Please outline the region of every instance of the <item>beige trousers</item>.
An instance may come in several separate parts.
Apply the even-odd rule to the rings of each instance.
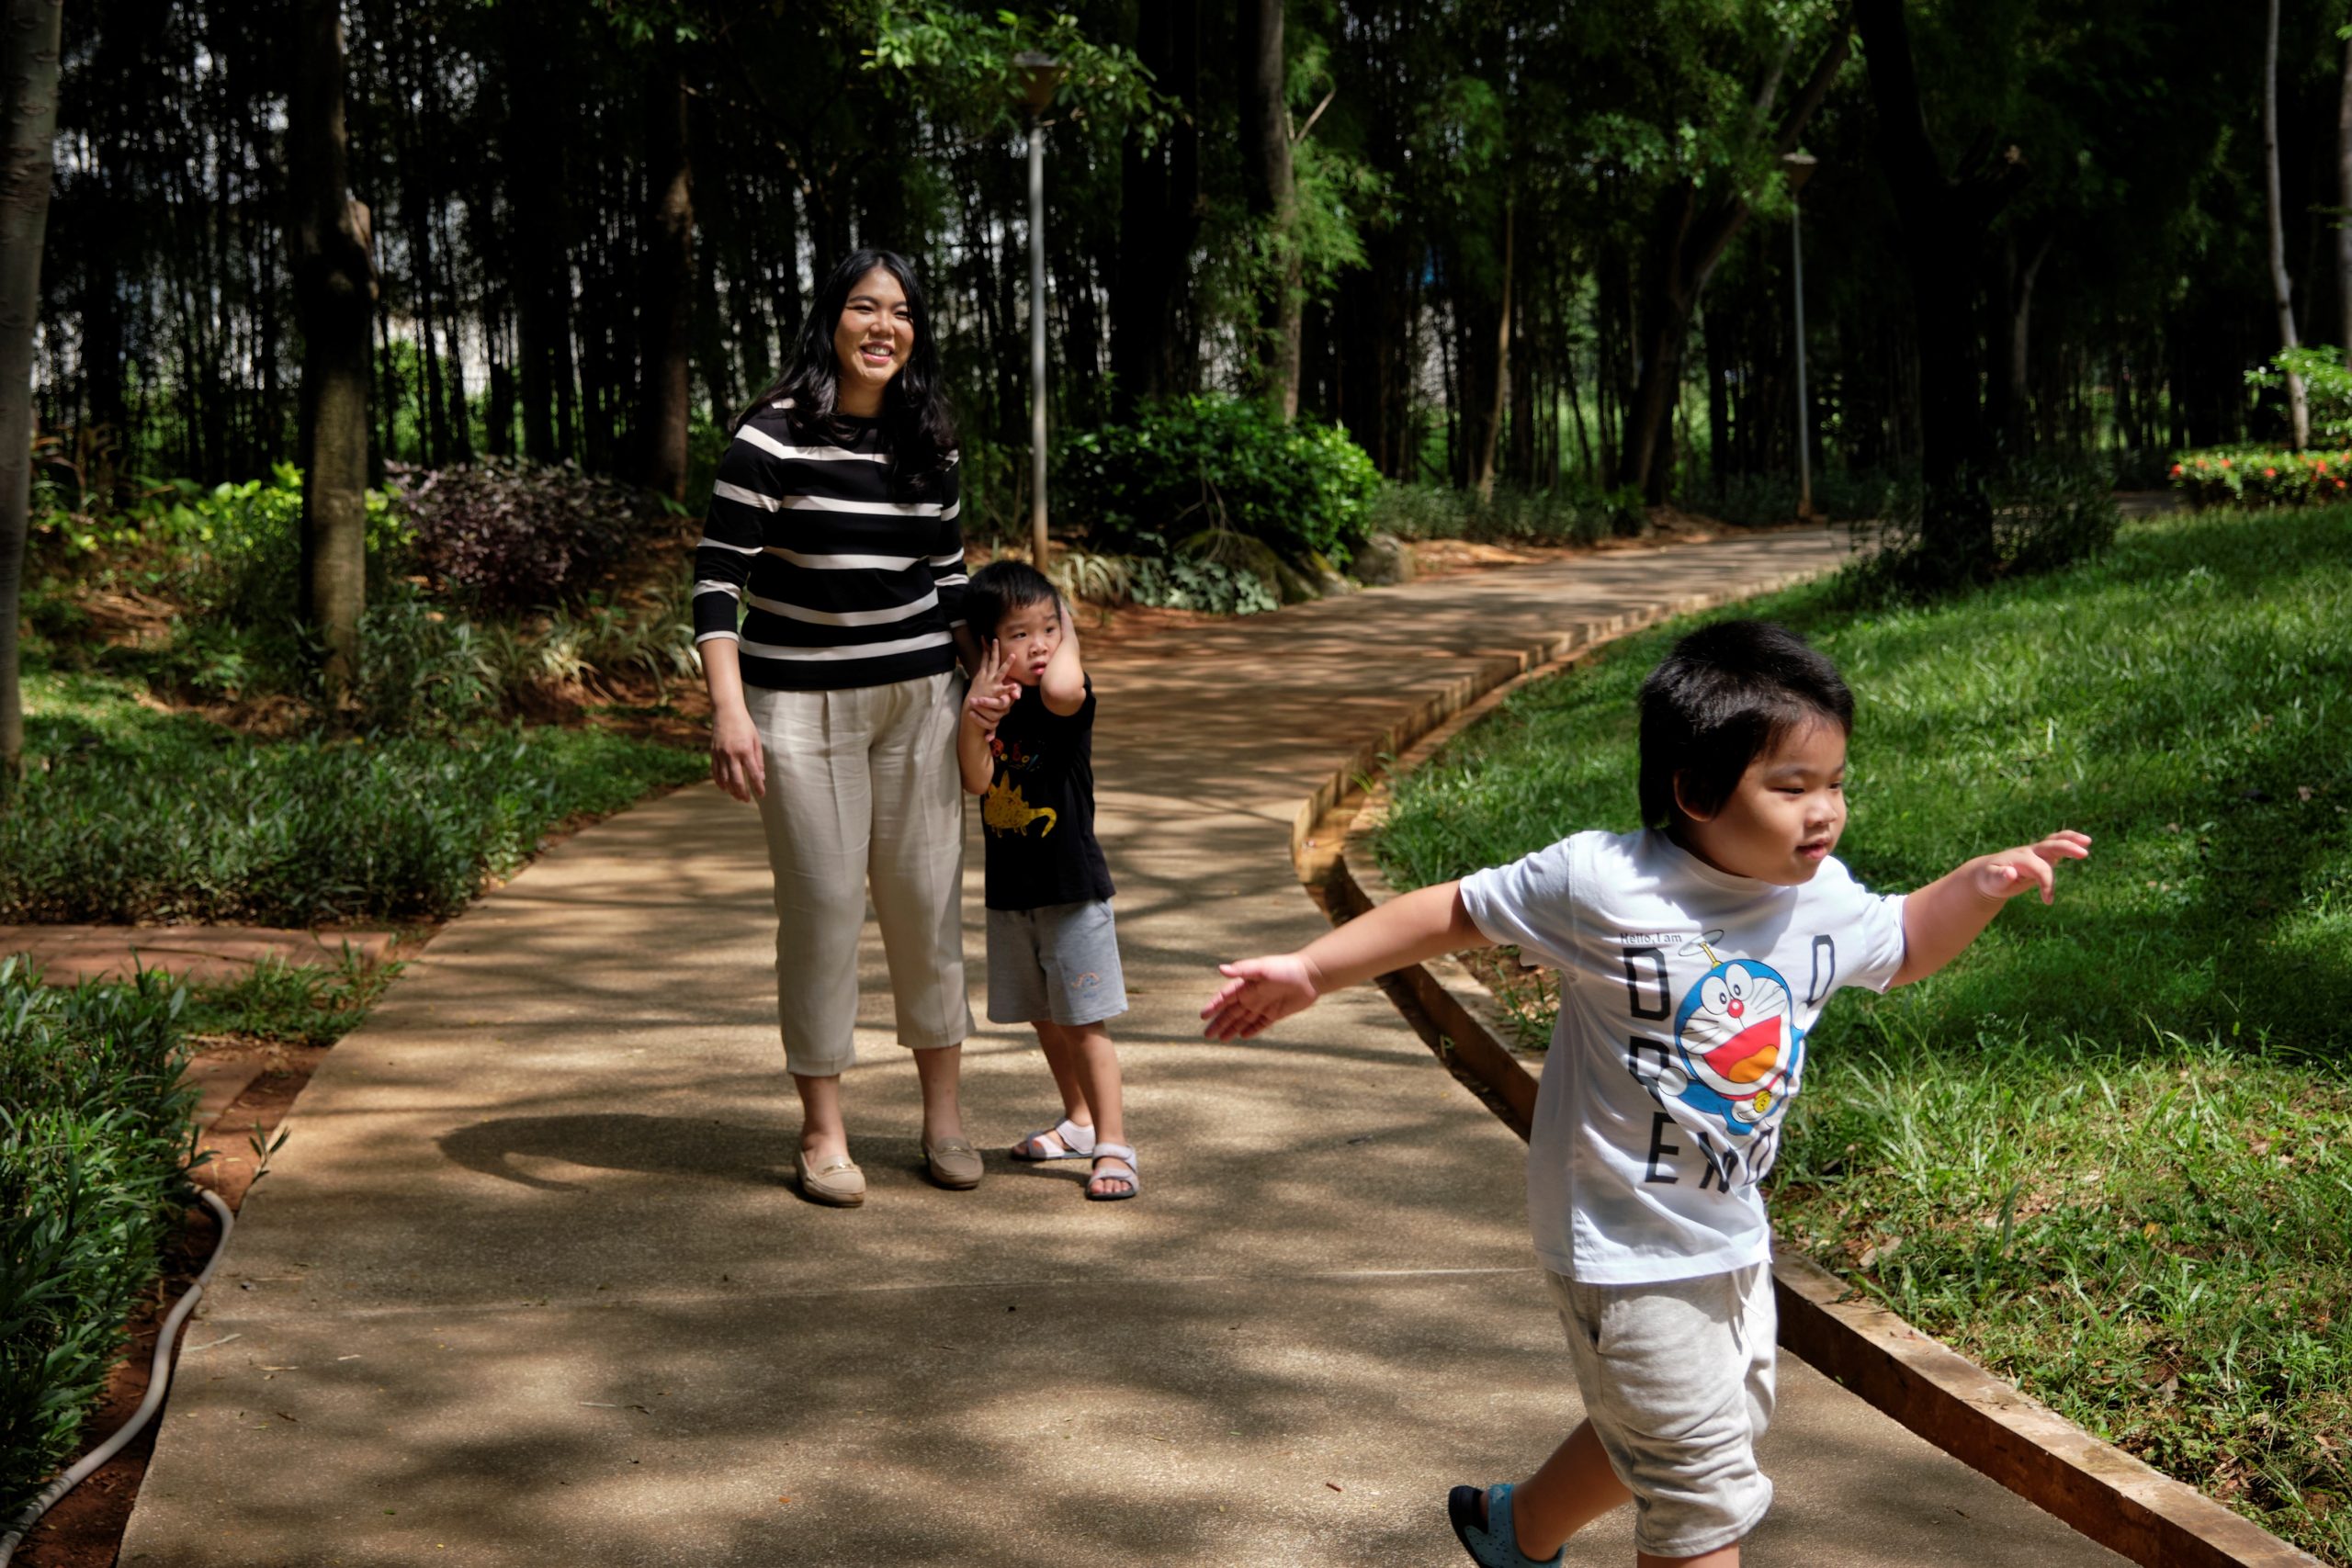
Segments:
[[[891,684],[836,691],[747,690],[748,710],[762,738],[767,776],[761,808],[775,878],[778,1019],[789,1071],[805,1076],[834,1076],[854,1065],[859,943],[869,890],[884,942],[900,1045],[921,1050],[959,1044],[972,1030],[963,961],[960,904],[964,842],[963,802],[955,748],[961,697],[954,673]]]

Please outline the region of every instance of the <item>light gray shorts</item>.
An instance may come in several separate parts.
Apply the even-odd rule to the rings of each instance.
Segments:
[[[1634,1495],[1636,1549],[1659,1557],[1692,1557],[1736,1543],[1759,1523],[1773,1498],[1772,1484],[1757,1468],[1754,1449],[1773,1411],[1777,1312],[1769,1264],[1723,1273],[1643,1285],[1590,1285],[1549,1273],[1548,1282],[1565,1325],[1587,1414],[1615,1472]]]
[[[1013,911],[990,908],[987,911],[988,1018],[997,1023],[1049,1021],[1069,1027],[1101,1022],[1127,1010],[1112,909],[1105,900]]]

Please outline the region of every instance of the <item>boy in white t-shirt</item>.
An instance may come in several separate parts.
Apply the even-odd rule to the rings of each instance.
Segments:
[[[1290,953],[1222,966],[1229,980],[1204,1011],[1211,1039],[1253,1035],[1332,990],[1443,953],[1503,942],[1561,973],[1559,1018],[1542,1075],[1528,1150],[1530,1226],[1567,1333],[1588,1417],[1525,1483],[1453,1489],[1448,1514],[1470,1556],[1495,1568],[1558,1563],[1569,1535],[1631,1497],[1640,1562],[1729,1566],[1772,1499],[1753,1451],[1771,1411],[1776,1319],[1770,1270],[1770,1234],[1758,1184],[1774,1162],[1782,1118],[1806,1071],[1806,1036],[1831,991],[1853,984],[1882,990],[1929,976],[1965,949],[2009,897],[2033,887],[2052,901],[2056,863],[2087,856],[2089,839],[2073,830],[1974,860],[1906,897],[1869,894],[1832,854],[1848,817],[1842,787],[1853,700],[1833,663],[1790,632],[1767,623],[1734,620],[1683,637],[1641,689],[1639,790],[1645,832],[1581,832],[1506,866],[1408,894]]]

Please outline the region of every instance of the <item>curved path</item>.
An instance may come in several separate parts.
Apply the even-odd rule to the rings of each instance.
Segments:
[[[1256,1044],[1204,1044],[1196,1018],[1218,958],[1299,943],[1324,929],[1286,854],[1295,805],[1359,744],[1492,651],[1691,592],[1731,589],[1830,562],[1835,536],[1797,532],[1457,577],[1150,639],[1098,663],[1100,802],[1135,1010],[1117,1023],[1147,1191],[1138,1202],[1086,1204],[1075,1165],[1017,1168],[999,1152],[977,1192],[944,1193],[922,1179],[912,1070],[890,1041],[877,950],[848,1107],[872,1195],[860,1212],[808,1206],[787,1184],[797,1119],[772,1029],[767,874],[755,818],[703,786],[582,832],[450,927],[307,1089],[271,1175],[254,1195],[191,1341],[120,1561],[157,1568],[586,1564],[1455,1563],[1444,1486],[1522,1473],[1577,1415],[1566,1350],[1526,1246],[1520,1142],[1441,1068],[1374,988],[1335,998]],[[1782,1416],[1768,1444],[1781,1492],[1751,1560],[1810,1565],[2120,1562],[1794,1363],[1784,1363]],[[967,1119],[989,1149],[1053,1118],[1050,1079],[1023,1036],[986,1025],[967,1050]],[[1573,1562],[1630,1562],[1623,1518],[1578,1543]],[[968,904],[976,999],[981,951],[976,846]]]

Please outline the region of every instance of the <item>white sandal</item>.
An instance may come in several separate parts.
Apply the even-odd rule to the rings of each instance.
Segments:
[[[1136,1152],[1131,1146],[1107,1142],[1098,1142],[1094,1146],[1093,1157],[1098,1163],[1082,1190],[1087,1200],[1101,1201],[1121,1201],[1139,1196],[1141,1190]],[[1098,1192],[1093,1182],[1102,1179],[1125,1182],[1127,1190]],[[1100,1161],[1108,1160],[1126,1168],[1105,1171],[1100,1168]]]
[[[1023,1161],[1043,1162],[1092,1157],[1096,1147],[1093,1128],[1078,1126],[1066,1117],[1054,1127],[1031,1134],[1012,1147],[1012,1157]],[[1056,1152],[1039,1153],[1027,1152],[1035,1148],[1046,1148]]]

